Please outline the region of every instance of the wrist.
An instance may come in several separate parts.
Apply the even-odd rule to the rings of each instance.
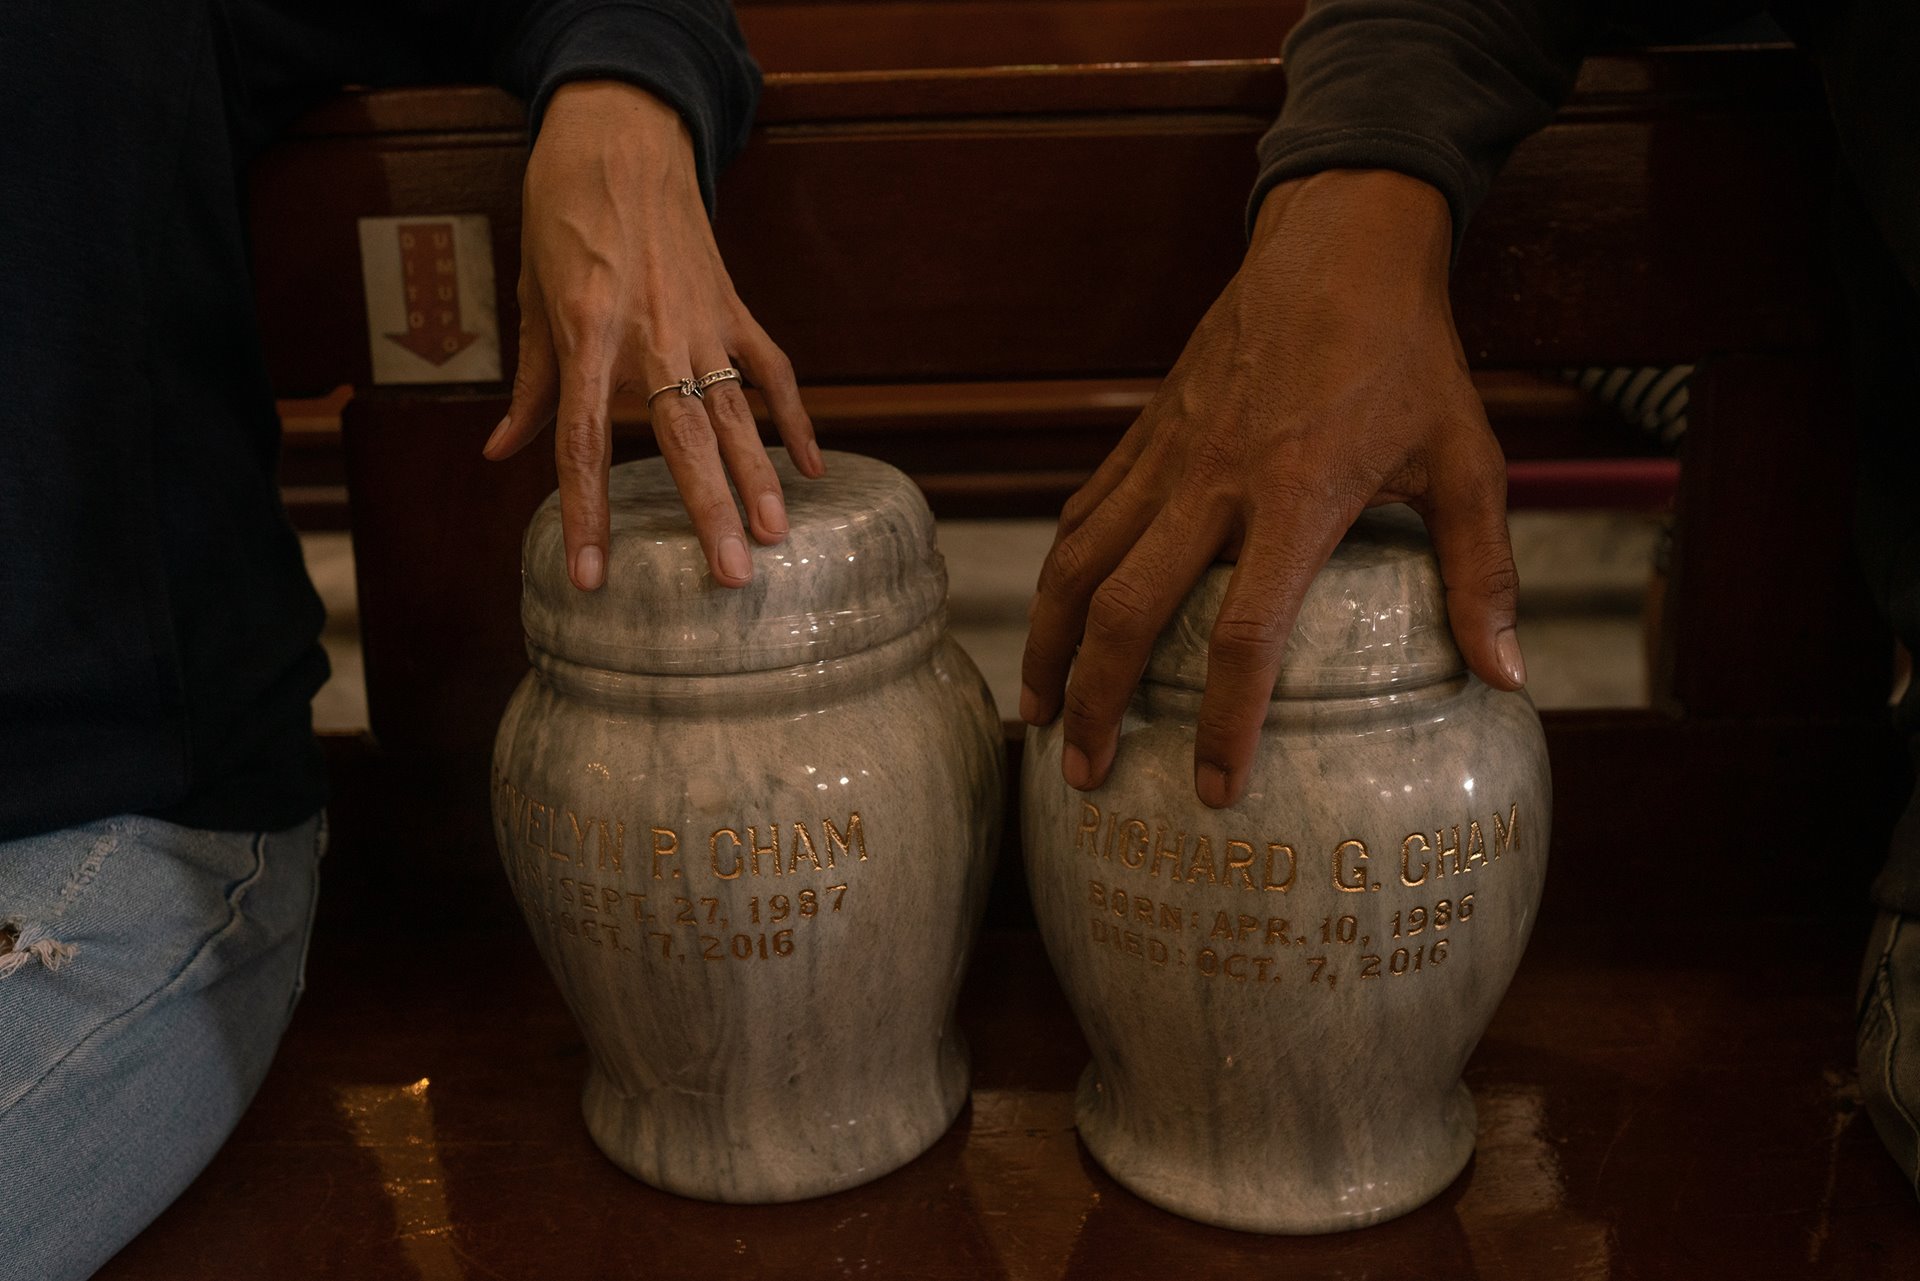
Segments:
[[[585,79],[564,83],[553,92],[548,104],[541,132],[558,125],[564,128],[583,123],[596,128],[617,130],[622,135],[648,143],[691,147],[691,136],[685,121],[675,108],[648,90],[624,81],[609,79]]]
[[[1249,264],[1285,256],[1297,261],[1303,239],[1328,266],[1366,268],[1369,264],[1430,284],[1446,285],[1452,246],[1451,212],[1444,194],[1430,183],[1387,169],[1330,169],[1277,184],[1262,198],[1249,246]]]

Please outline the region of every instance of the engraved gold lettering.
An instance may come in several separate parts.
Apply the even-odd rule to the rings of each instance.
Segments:
[[[1410,887],[1421,885],[1428,879],[1429,867],[1426,855],[1431,847],[1424,834],[1416,832],[1408,835],[1402,843],[1400,856],[1401,868],[1400,878],[1403,884]],[[1412,861],[1416,841],[1420,858],[1418,877],[1414,876],[1412,870]]]
[[[751,860],[751,874],[756,877],[761,875],[761,858],[765,856],[770,857],[773,874],[780,875],[782,871],[780,859],[779,823],[769,824],[770,844],[763,846],[758,843],[757,827],[750,825],[747,829],[748,848]]]
[[[1349,839],[1341,842],[1333,851],[1333,883],[1336,889],[1349,893],[1366,891],[1369,887],[1368,874],[1369,855],[1365,843],[1358,839]]]
[[[1097,838],[1101,815],[1097,806],[1092,803],[1082,800],[1081,824],[1077,829],[1074,846],[1076,853],[1084,845],[1090,857],[1098,857]]]
[[[1138,819],[1128,819],[1122,828],[1127,834],[1121,856],[1125,865],[1132,868],[1138,868],[1144,865],[1150,843],[1150,836],[1146,824]]]
[[[1185,880],[1189,884],[1197,883],[1203,870],[1209,884],[1219,884],[1219,878],[1212,849],[1211,838],[1205,835],[1197,837],[1189,870]]]
[[[678,855],[678,835],[673,829],[657,827],[653,827],[651,831],[652,839],[652,879],[659,880],[664,879],[661,869],[663,860]],[[673,879],[680,879],[680,873],[676,865],[672,870]]]
[[[859,861],[868,861],[868,853],[865,841],[861,815],[854,810],[850,815],[845,836],[841,834],[830,819],[823,819],[828,855],[827,868],[835,868],[834,851],[837,846],[840,853],[845,854],[856,848]]]
[[[812,864],[814,872],[822,871],[822,866],[814,842],[807,828],[802,824],[797,822],[793,825],[794,839],[788,870],[789,874],[798,871],[803,857]]]
[[[598,843],[597,856],[599,867],[617,872],[622,871],[624,847],[624,821],[614,820],[610,831],[607,819],[597,820]]]
[[[1465,855],[1466,870],[1472,870],[1476,862],[1483,865],[1488,863],[1485,842],[1481,826],[1477,821],[1469,821],[1468,840]]]
[[[1249,889],[1257,888],[1250,870],[1254,860],[1255,854],[1253,845],[1246,841],[1230,839],[1225,844],[1227,855],[1225,866],[1226,880],[1228,884],[1232,884],[1232,873],[1238,869],[1243,887]]]
[[[549,806],[529,800],[524,840],[533,849],[546,850],[552,858],[564,861],[572,861],[564,851],[553,848],[551,838],[551,824],[552,810]]]
[[[1505,853],[1516,848],[1518,835],[1518,803],[1511,805],[1508,821],[1503,824],[1498,814],[1492,815],[1492,821],[1495,831],[1495,839],[1493,847],[1493,857],[1497,860]]]
[[[741,839],[738,832],[730,828],[724,828],[714,831],[710,836],[710,867],[718,879],[731,880],[739,878],[742,873],[744,862],[740,854]],[[733,846],[731,871],[723,870],[718,847],[722,837],[729,839]]]
[[[1216,915],[1213,926],[1209,933],[1209,940],[1225,939],[1230,942],[1234,940],[1235,936],[1233,923],[1230,914],[1224,911],[1219,911]]]
[[[1170,848],[1166,847],[1163,842],[1168,829],[1163,825],[1159,825],[1155,831],[1152,859],[1149,869],[1149,877],[1157,877],[1160,865],[1163,861],[1172,864],[1171,880],[1179,880],[1181,867],[1185,846],[1185,832],[1177,833],[1174,846]]]
[[[1267,843],[1263,883],[1261,889],[1265,891],[1285,893],[1292,887],[1297,871],[1297,862],[1294,849],[1289,845],[1278,843]],[[1275,881],[1274,876],[1276,853],[1285,855],[1286,873],[1283,880]]]
[[[1443,829],[1435,831],[1433,871],[1436,877],[1460,873],[1462,867],[1459,826],[1455,825],[1450,829]],[[1451,859],[1451,869],[1446,865]]]

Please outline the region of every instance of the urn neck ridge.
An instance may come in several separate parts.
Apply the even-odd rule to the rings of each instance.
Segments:
[[[879,460],[829,451],[825,456],[830,480],[804,478],[785,457],[775,459],[789,518],[788,532],[777,544],[750,546],[751,578],[739,587],[724,586],[715,579],[670,472],[660,458],[618,465],[609,476],[609,535],[603,584],[595,591],[580,591],[570,581],[558,495],[550,496],[531,520],[523,543],[521,617],[529,647],[586,667],[637,674],[684,676],[777,672],[866,652],[912,632],[945,607],[946,575],[927,502],[907,476]]]
[[[1303,597],[1275,680],[1274,700],[1330,700],[1382,696],[1416,690],[1460,676],[1467,668],[1452,636],[1439,569],[1419,518],[1407,507],[1395,505],[1368,510],[1357,519]],[[1144,676],[1152,684],[1198,692],[1206,687],[1212,634],[1237,568],[1221,563],[1202,577],[1157,641]]]
[[[712,710],[732,703],[754,711],[810,702],[851,685],[880,686],[924,661],[946,633],[944,606],[909,631],[868,649],[831,658],[754,671],[687,674],[631,671],[585,664],[527,643],[529,659],[540,677],[563,693],[603,706],[659,712]]]

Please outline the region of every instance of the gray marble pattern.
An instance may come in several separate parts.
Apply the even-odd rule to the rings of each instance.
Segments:
[[[1343,696],[1421,685],[1461,669],[1462,661],[1449,627],[1439,566],[1429,553],[1423,522],[1407,507],[1395,504],[1364,511],[1304,596],[1276,682],[1276,697]],[[1149,663],[1147,678],[1161,684],[1196,690],[1205,689],[1207,644],[1234,567],[1218,564],[1195,587],[1157,643]]]
[[[918,490],[896,468],[864,456],[825,450],[826,478],[802,477],[782,454],[774,459],[789,511],[790,531],[782,543],[763,547],[749,539],[754,574],[747,586],[723,591],[716,586],[667,467],[657,458],[613,468],[609,494],[611,532],[606,583],[595,593],[579,593],[568,580],[557,492],[538,509],[523,540],[522,622],[531,648],[610,670],[691,674],[767,670],[856,653],[901,635],[945,604],[946,569],[935,544],[933,518]]]
[[[1431,555],[1395,512],[1359,525],[1316,584],[1286,659],[1288,674],[1269,710],[1247,795],[1223,812],[1206,809],[1193,795],[1192,753],[1205,645],[1223,574],[1204,582],[1156,651],[1153,674],[1126,717],[1115,771],[1101,788],[1083,796],[1060,779],[1061,726],[1029,731],[1023,783],[1023,834],[1034,904],[1050,956],[1093,1052],[1078,1099],[1080,1133],[1095,1158],[1120,1182],[1160,1206],[1205,1222],[1254,1231],[1308,1233],[1359,1227],[1411,1210],[1441,1192],[1472,1154],[1475,1111],[1460,1074],[1518,965],[1532,927],[1546,868],[1551,796],[1544,740],[1531,702],[1468,677],[1449,638]]]
[[[946,635],[939,563],[924,502],[904,476],[869,460],[829,454],[834,489],[788,485],[793,530],[783,548],[755,550],[757,595],[693,586],[706,569],[689,530],[675,529],[650,463],[616,469],[616,522],[605,600],[560,594],[547,516],[528,533],[527,613],[534,666],[502,718],[493,764],[493,810],[502,859],[535,941],[589,1044],[583,1114],[597,1145],[632,1175],[678,1194],[737,1203],[793,1200],[856,1186],[910,1161],[947,1130],[968,1096],[968,1055],[952,1016],[997,850],[1003,763],[998,720],[980,674]],[[679,651],[708,637],[698,663]]]

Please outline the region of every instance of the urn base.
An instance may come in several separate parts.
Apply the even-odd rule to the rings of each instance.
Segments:
[[[894,1081],[884,1090],[864,1090],[852,1106],[824,1107],[801,1096],[787,1102],[769,1092],[751,1113],[738,1095],[696,1090],[660,1090],[643,1097],[624,1093],[596,1066],[589,1071],[582,1098],[583,1116],[594,1143],[616,1165],[650,1186],[688,1198],[736,1204],[767,1204],[809,1199],[860,1186],[908,1164],[936,1143],[952,1126],[969,1097],[970,1057],[961,1034],[951,1030],[942,1039],[937,1065],[919,1089]]]
[[[1370,1226],[1413,1211],[1443,1192],[1467,1165],[1475,1145],[1476,1110],[1466,1085],[1458,1083],[1432,1115],[1395,1117],[1392,1136],[1375,1149],[1381,1158],[1373,1168],[1351,1167],[1347,1179],[1328,1180],[1324,1167],[1330,1151],[1296,1152],[1249,1133],[1236,1153],[1226,1153],[1197,1131],[1191,1144],[1144,1142],[1117,1125],[1092,1063],[1081,1075],[1076,1104],[1077,1129],[1093,1158],[1120,1184],[1151,1204],[1198,1222],[1247,1232],[1298,1235],[1331,1233]]]

